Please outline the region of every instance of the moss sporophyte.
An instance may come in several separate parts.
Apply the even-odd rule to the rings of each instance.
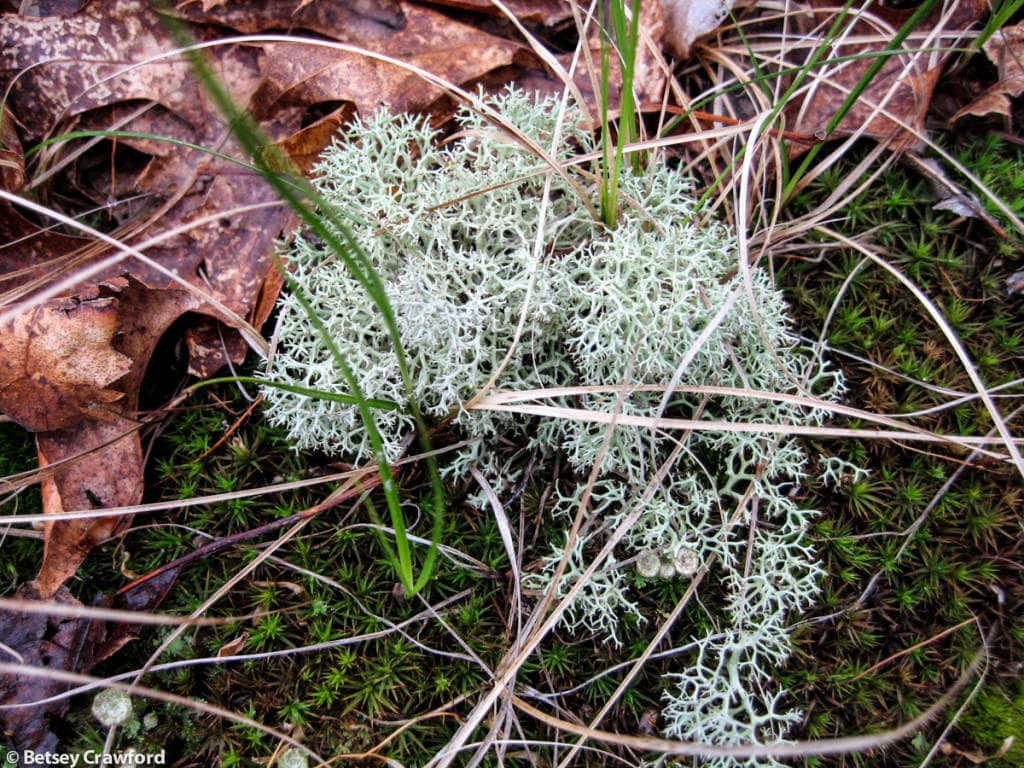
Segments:
[[[325,200],[345,213],[353,237],[385,284],[408,360],[415,400],[427,418],[451,419],[470,441],[443,469],[449,479],[463,479],[472,466],[498,489],[517,481],[516,467],[498,447],[499,438],[513,437],[544,456],[562,455],[583,477],[601,459],[586,515],[557,584],[553,576],[565,550],[559,545],[525,584],[563,597],[574,587],[612,531],[624,529],[614,553],[584,583],[561,620],[570,631],[597,633],[618,644],[622,618],[645,621],[636,595],[646,579],[687,579],[707,567],[725,593],[711,631],[698,638],[696,653],[665,680],[664,713],[667,735],[718,745],[779,740],[801,714],[785,707],[783,691],[773,684],[773,672],[789,655],[788,622],[816,598],[820,568],[806,532],[812,512],[798,507],[790,492],[804,475],[807,459],[800,443],[789,437],[753,431],[696,431],[681,442],[680,432],[650,425],[670,415],[748,424],[822,424],[826,410],[738,392],[808,393],[832,402],[843,394],[842,378],[790,331],[785,303],[762,269],[737,270],[736,237],[723,225],[703,220],[687,179],[655,161],[642,173],[624,167],[619,185],[624,206],[614,230],[597,222],[579,193],[588,176],[549,171],[520,141],[500,132],[475,109],[459,115],[464,138],[442,145],[424,119],[382,114],[349,125],[346,136],[323,155],[315,185]],[[374,302],[320,239],[298,233],[287,248],[286,262],[312,311],[344,352],[366,398],[402,406],[374,411],[387,458],[399,459],[414,423],[394,348]],[[371,461],[375,454],[355,405],[266,386],[270,420],[287,428],[295,444]],[[326,345],[292,293],[283,296],[266,374],[275,381],[333,393],[349,392]],[[568,168],[574,154],[594,152],[594,139],[571,112],[559,127],[557,104],[506,91],[485,104],[545,150]],[[499,369],[492,392],[577,388],[545,399],[549,405],[576,409],[574,418],[541,417],[466,405]],[[583,480],[573,488],[557,485],[553,513],[571,518],[579,510]],[[621,419],[606,441],[607,423],[577,417],[582,410]]]

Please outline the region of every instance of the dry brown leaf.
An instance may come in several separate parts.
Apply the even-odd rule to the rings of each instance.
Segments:
[[[1013,26],[1009,26],[995,32],[983,45],[983,49],[990,60],[998,69],[1000,80],[1017,79],[1024,75],[1024,22]],[[1024,84],[1018,84],[1017,89],[1012,95],[1018,95],[1024,91]]]
[[[98,128],[115,123],[128,102],[148,98],[160,106],[119,127],[191,141],[230,154],[237,151],[229,141],[229,132],[203,94],[184,61],[163,60],[138,67],[93,89],[89,84],[174,47],[155,13],[142,0],[118,0],[110,3],[92,4],[75,17],[55,21],[9,17],[0,27],[0,69],[5,80],[13,78],[23,67],[33,67],[12,85],[10,101],[32,127],[31,140],[66,127]],[[142,239],[157,222],[164,231],[222,211],[224,218],[187,231],[148,252],[151,257],[244,315],[268,269],[272,240],[291,222],[290,216],[278,208],[231,216],[233,208],[274,199],[272,193],[250,172],[224,160],[158,141],[119,139],[150,158],[124,182],[127,189],[147,197],[148,205],[133,211],[113,234],[129,241]],[[235,100],[244,103],[255,89],[260,77],[257,50],[235,46],[216,49],[215,70],[231,87]],[[151,289],[176,285],[166,274],[129,260],[91,278],[91,286],[111,280],[127,270]],[[73,174],[69,179],[76,191],[100,202],[117,177],[103,177],[105,163],[90,169],[84,184]],[[44,246],[30,250],[31,240],[15,245],[6,256],[5,267],[27,266],[48,255]],[[109,249],[101,244],[78,254],[94,260]],[[287,132],[292,126],[273,126]],[[115,167],[115,176],[125,175]]]
[[[70,252],[86,242],[51,230],[45,230],[27,219],[9,203],[3,200],[0,204],[0,297],[13,286],[47,276],[51,270],[45,261],[50,254]],[[10,192],[19,192],[26,184],[24,156],[20,138],[10,109],[3,107],[0,113],[0,188]]]
[[[41,489],[44,511],[49,514],[139,503],[142,494],[143,458],[135,421],[122,417],[102,421],[86,422],[69,429],[37,434],[37,450],[41,469],[59,460],[72,460],[66,466],[43,478]],[[52,595],[73,575],[92,548],[124,530],[130,522],[130,515],[97,518],[47,521],[44,526],[44,555],[37,581],[40,592],[45,598]]]
[[[135,414],[139,389],[157,340],[183,312],[197,308],[199,303],[192,295],[182,290],[150,289],[133,279],[118,285],[102,286],[102,298],[106,303],[106,323],[111,317],[116,322],[112,352],[130,363],[119,382],[125,394],[117,412],[104,408],[103,417],[81,421],[68,428],[36,433],[40,467],[62,462],[61,468],[46,477],[42,486],[44,511],[51,513],[132,505],[140,502],[143,489],[143,458]],[[37,581],[43,596],[51,593],[72,576],[92,547],[121,532],[130,522],[130,516],[51,521],[44,526],[44,558]]]
[[[12,115],[4,106],[0,106],[0,188],[14,192],[19,190],[25,185],[25,169],[23,152]]]
[[[76,671],[89,668],[93,662],[93,651],[100,639],[102,627],[85,619],[45,615],[41,613],[25,613],[0,609],[0,640],[6,647],[4,660],[10,660],[10,651],[14,651],[16,661],[28,665],[61,671]],[[0,710],[0,721],[4,732],[12,737],[12,746],[19,751],[30,750],[40,753],[56,752],[58,738],[49,728],[49,718],[61,716],[68,709],[69,699],[62,698],[43,704]],[[22,677],[0,674],[0,704],[26,703],[44,700],[68,690],[69,684],[38,677]],[[63,586],[53,596],[41,594],[36,584],[30,582],[21,586],[14,595],[14,599],[35,602],[44,600],[77,608],[82,606]]]
[[[972,115],[981,117],[992,114],[999,114],[1007,117],[1011,116],[1012,103],[1008,94],[999,89],[1003,83],[998,83],[980,96],[959,110],[949,119],[950,124],[968,115]],[[1024,87],[1024,78],[1021,78],[1021,86]]]
[[[538,24],[549,27],[562,23],[572,18],[572,11],[568,0],[507,0],[504,4],[520,22]],[[433,4],[502,17],[505,15],[491,0],[430,0]]]
[[[109,405],[122,398],[125,393],[110,387],[131,369],[131,360],[114,349],[113,340],[118,328],[117,314],[111,308],[111,299],[97,298],[85,301],[75,298],[48,303],[19,316],[0,331],[0,410],[26,428],[38,432],[62,429],[76,425],[84,419],[110,418]]]
[[[263,83],[253,98],[253,110],[258,117],[267,118],[318,103],[346,101],[354,104],[361,116],[367,117],[382,108],[393,112],[423,111],[445,94],[442,90],[425,82],[419,75],[407,69],[358,54],[295,42],[267,44]],[[490,35],[470,26],[456,22],[433,9],[402,3],[405,24],[399,29],[390,29],[378,36],[359,41],[359,45],[371,51],[403,60],[458,85],[466,84],[497,68],[513,64],[518,56],[530,56],[521,44]]]
[[[106,659],[134,637],[137,625],[95,621],[84,619],[0,609],[0,641],[3,645],[4,660],[61,671],[84,672]],[[60,717],[67,709],[70,699],[62,698],[45,703],[10,709],[0,709],[0,727],[5,735],[12,738],[12,746],[22,751],[31,750],[41,754],[55,751],[58,746],[57,738],[50,729],[50,719]],[[170,571],[125,590],[114,597],[95,600],[97,607],[126,611],[149,612],[160,604],[173,582],[176,571]],[[69,685],[37,677],[0,675],[0,705],[41,701],[67,690]],[[72,610],[83,605],[63,586],[47,597],[35,581],[19,586],[12,598],[31,603],[46,602],[53,606],[66,606]]]
[[[1003,741],[999,749],[993,755],[983,755],[976,752],[961,749],[946,741],[942,742],[940,746],[940,751],[945,755],[955,755],[964,758],[972,764],[979,765],[1001,758],[1012,748],[1015,740],[1014,736],[1008,736]]]
[[[188,0],[176,4],[176,11],[181,18],[198,23],[212,23],[224,26],[245,34],[254,34],[272,30],[311,31],[336,40],[358,41],[382,35],[401,28],[405,24],[399,0],[308,0],[300,3],[296,0],[250,0],[246,2],[216,2]]]
[[[954,122],[967,115],[984,116],[990,114],[1011,115],[1011,98],[1019,96],[1024,92],[1024,23],[996,31],[983,45],[983,50],[991,62],[998,68],[999,80],[988,88],[977,98],[954,114],[949,122]]]
[[[350,102],[343,102],[341,106],[290,136],[278,142],[277,146],[286,154],[301,172],[308,174],[319,159],[322,152],[339,134],[341,128],[349,123],[355,115],[355,106]]]
[[[249,633],[244,630],[241,634],[224,644],[217,652],[217,657],[220,658],[233,656],[239,653],[244,647],[249,637]]]
[[[640,19],[640,31],[637,55],[635,60],[634,89],[639,103],[661,103],[667,82],[667,67],[660,50],[666,38],[667,23],[662,2],[647,2],[641,4]]]
[[[128,65],[166,54],[175,47],[164,26],[148,4],[134,0],[116,0],[108,3],[90,3],[78,14],[65,18],[6,15],[0,25],[0,67],[6,83],[20,73],[12,88],[11,101],[21,122],[35,132],[50,130],[61,119],[96,108],[135,99],[156,101],[200,131],[209,121],[211,110],[198,82],[192,77],[189,63],[178,56],[131,69]],[[223,55],[216,65],[217,72],[227,83],[242,78],[246,64],[240,57]]]
[[[873,79],[841,121],[832,137],[840,137],[856,133],[890,143],[892,150],[901,151],[914,147],[920,140],[914,134],[922,130],[933,92],[946,61],[954,53],[917,50],[888,57]],[[787,128],[800,133],[820,134],[847,98],[850,92],[876,59],[866,54],[883,52],[890,34],[860,16],[850,31],[850,37],[874,38],[876,42],[851,42],[835,46],[830,53],[834,59],[855,56],[863,57],[834,63],[828,62],[811,74],[814,84],[809,96],[786,107]],[[952,16],[944,23],[950,32],[966,30],[987,12],[985,4],[979,0],[957,0]],[[876,1],[869,10],[892,29],[898,29],[914,10],[893,10]],[[813,16],[818,23],[836,12],[834,5],[823,0],[812,0],[812,6],[823,10]],[[919,25],[919,29],[928,29],[938,23],[939,14],[949,8],[943,4]],[[809,147],[792,142],[789,150],[796,157]],[[875,112],[879,104],[890,116]]]

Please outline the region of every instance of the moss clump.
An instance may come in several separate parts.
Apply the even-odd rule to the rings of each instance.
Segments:
[[[924,711],[954,684],[979,649],[980,637],[972,618],[999,630],[990,646],[990,680],[1012,672],[1024,649],[1024,593],[1020,579],[1020,476],[1013,467],[985,460],[963,469],[965,453],[873,442],[836,442],[826,447],[840,457],[872,471],[869,477],[846,476],[836,489],[809,483],[805,503],[826,511],[810,529],[825,569],[819,610],[833,619],[801,626],[794,635],[795,653],[783,677],[789,690],[813,712],[796,736],[822,738],[899,725]],[[916,414],[910,423],[938,433],[982,436],[992,428],[990,415],[977,398],[958,399],[974,387],[945,337],[912,295],[887,272],[869,265],[850,277],[864,256],[842,247],[828,249],[823,264],[787,260],[776,272],[804,326],[817,329],[832,312],[826,335],[847,380],[851,405],[886,414]],[[1024,323],[1019,298],[1004,294],[1005,278],[1022,267],[1018,233],[1004,241],[979,220],[960,220],[949,211],[935,210],[935,194],[927,181],[896,166],[881,173],[871,187],[838,215],[833,228],[850,237],[870,236],[884,256],[899,267],[942,309],[996,397],[1004,416],[1013,412],[1021,387]],[[975,133],[961,141],[945,140],[974,173],[989,180],[1012,203],[1013,178],[1024,175],[1024,151]],[[808,210],[825,201],[861,160],[853,153],[814,181],[803,202]],[[939,723],[920,737],[921,753],[909,742],[888,749],[885,765],[917,766],[944,724]],[[876,754],[844,757],[846,765],[878,766]],[[997,154],[1006,175],[1003,179],[987,176]],[[955,483],[941,493],[955,472]],[[1019,416],[1010,428],[1019,432]]]
[[[970,709],[959,725],[959,731],[973,741],[988,754],[994,754],[1003,748],[1007,739],[1013,737],[1012,746],[999,758],[986,763],[994,768],[1024,768],[1024,683],[1018,682],[1016,686],[1004,689],[991,687],[982,692],[973,703]]]

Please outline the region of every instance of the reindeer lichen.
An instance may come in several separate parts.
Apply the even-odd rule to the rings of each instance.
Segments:
[[[778,741],[798,716],[771,679],[788,654],[787,622],[815,598],[820,569],[806,533],[810,512],[800,509],[789,494],[805,473],[806,457],[796,440],[765,431],[696,431],[681,442],[681,432],[620,424],[606,442],[607,425],[578,419],[527,419],[508,413],[464,408],[507,355],[522,317],[521,340],[496,384],[501,391],[580,386],[596,388],[579,397],[556,399],[556,404],[639,417],[693,418],[751,424],[821,424],[825,412],[782,401],[711,390],[716,387],[777,392],[813,391],[826,399],[838,399],[843,385],[815,350],[800,343],[790,330],[784,301],[762,269],[738,270],[736,238],[726,227],[703,216],[684,177],[655,162],[643,176],[624,171],[622,223],[611,231],[596,222],[572,185],[473,110],[461,112],[462,138],[441,147],[425,120],[381,114],[354,123],[319,165],[317,186],[326,200],[346,213],[355,238],[385,283],[412,370],[414,396],[425,415],[452,420],[474,442],[445,471],[462,476],[473,463],[498,483],[509,476],[495,438],[512,437],[550,456],[559,451],[583,475],[604,455],[587,514],[558,584],[552,581],[564,548],[557,547],[525,584],[564,596],[577,583],[609,533],[632,519],[614,557],[601,563],[564,614],[564,626],[616,640],[620,620],[628,613],[644,620],[635,598],[635,581],[654,578],[689,579],[706,567],[728,596],[692,660],[667,680],[664,713],[668,735],[720,744]],[[407,405],[394,351],[372,300],[322,243],[298,234],[286,254],[296,280],[352,367],[366,396]],[[287,427],[295,443],[368,461],[373,453],[355,407],[266,387],[270,420]],[[302,387],[346,393],[329,351],[292,296],[283,297],[267,376]],[[546,150],[556,132],[557,105],[510,91],[489,101],[489,106]],[[570,112],[552,157],[561,164],[594,149],[592,138]],[[403,410],[376,413],[388,456],[397,459],[413,423]],[[555,514],[576,515],[581,489],[557,497]],[[664,388],[674,380],[690,387],[674,392],[663,410]],[[670,455],[673,462],[651,493],[647,487]]]

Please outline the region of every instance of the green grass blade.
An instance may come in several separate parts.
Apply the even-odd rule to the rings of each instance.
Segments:
[[[307,227],[328,245],[372,299],[382,316],[393,348],[422,451],[426,455],[433,495],[432,511],[434,518],[431,543],[425,562],[425,571],[436,562],[436,550],[443,521],[444,493],[428,430],[414,395],[408,362],[398,329],[397,320],[381,278],[338,213],[296,172],[288,157],[265,138],[251,116],[239,109],[213,73],[201,51],[197,50],[182,24],[168,14],[167,23],[208,94],[228,121],[241,146],[253,158],[256,170],[269,182],[279,196],[294,209]],[[383,487],[395,533],[398,575],[406,590],[412,593],[416,583],[427,579],[414,580],[404,516],[400,506],[396,486],[372,411],[353,371],[300,289],[282,266],[285,282],[293,292],[310,322],[329,349],[334,361],[358,403],[359,411],[378,462]],[[281,177],[282,169],[289,171],[290,180],[286,183]]]

